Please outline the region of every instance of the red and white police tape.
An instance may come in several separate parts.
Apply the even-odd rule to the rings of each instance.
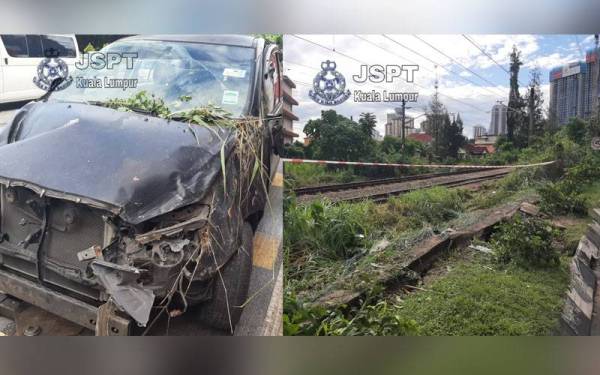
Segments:
[[[358,162],[340,161],[319,160],[303,159],[283,158],[281,159],[285,162],[296,164],[320,164],[343,165],[370,166],[393,167],[415,167],[438,168],[453,168],[476,169],[487,169],[510,168],[523,168],[547,165],[555,163],[556,161],[551,161],[531,164],[509,165],[462,165],[458,164],[454,165],[436,164],[417,164],[395,163]]]

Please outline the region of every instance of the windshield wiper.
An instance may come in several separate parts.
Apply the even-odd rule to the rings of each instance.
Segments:
[[[64,80],[64,78],[62,77],[58,77],[52,81],[49,88],[47,92],[38,99],[40,101],[47,101],[50,96],[58,87]]]

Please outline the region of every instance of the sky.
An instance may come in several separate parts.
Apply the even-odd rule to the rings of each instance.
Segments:
[[[323,106],[312,101],[308,94],[315,76],[320,70],[321,61],[335,60],[338,72],[345,76],[349,90],[419,92],[417,103],[407,103],[411,108],[406,113],[414,118],[424,113],[434,91],[434,83],[437,76],[439,97],[450,113],[460,113],[464,126],[463,135],[473,138],[473,127],[479,125],[489,128],[491,107],[499,100],[507,105],[509,88],[509,56],[514,44],[520,50],[523,63],[519,76],[521,94],[525,95],[532,70],[537,68],[541,73],[541,86],[546,109],[549,101],[549,72],[552,68],[576,61],[584,60],[586,51],[594,46],[594,35],[359,35],[299,35],[285,34],[284,39],[284,73],[297,84],[293,96],[300,104],[293,111],[300,119],[294,122],[294,131],[304,137],[303,128],[308,120],[320,117],[321,110],[332,109],[357,121],[361,112],[373,112],[377,118],[377,130],[384,136],[386,113],[395,111],[396,103],[356,103],[351,96],[345,103],[334,106]],[[414,84],[398,77],[391,83],[355,83],[351,77],[358,73],[362,64],[398,65],[409,64],[419,64],[419,71],[415,72]],[[426,118],[422,116],[415,119],[416,128]]]

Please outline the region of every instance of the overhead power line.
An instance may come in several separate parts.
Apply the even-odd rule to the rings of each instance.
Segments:
[[[484,81],[488,83],[494,87],[496,87],[496,84],[492,82],[487,79],[458,61],[445,53],[430,43],[416,35],[413,35],[416,39],[420,40],[420,41],[436,51],[446,57],[452,61],[456,64],[460,65],[465,71],[467,71],[472,74]]]
[[[500,95],[496,92],[493,91],[488,88],[477,83],[450,70],[446,69],[448,72],[465,81],[483,89],[495,96],[503,98],[505,97],[505,94]],[[385,51],[391,54],[401,58],[410,63],[420,65],[416,62],[410,60],[403,56],[401,56],[369,40],[358,35],[353,36],[357,38],[372,45]],[[437,65],[442,65],[430,59],[427,59]],[[432,73],[436,73],[431,69],[426,68],[426,70]]]
[[[508,70],[503,66],[499,63],[477,43],[474,40],[474,39],[464,34],[461,35],[479,50],[480,50],[483,55],[487,57],[495,64],[510,76],[510,71]],[[519,84],[524,87],[525,85],[524,86],[520,80],[519,79]]]
[[[321,44],[302,37],[298,36],[294,34],[288,34],[291,36],[309,43],[332,52],[344,57],[360,63],[366,65],[371,65],[366,62],[353,57],[334,49],[328,47]],[[475,106],[471,104],[455,98],[447,94],[439,93],[439,95],[443,96],[449,99],[467,106],[476,110],[484,113],[488,113],[488,111],[482,109]],[[425,90],[427,90],[427,88],[414,82],[412,84]],[[390,38],[386,36],[389,39],[397,43],[399,43]]]
[[[472,39],[468,36],[464,34],[461,35],[479,50],[483,55],[487,57],[501,69],[505,72],[510,75],[510,71],[508,70],[503,66],[499,63],[489,54],[480,46]]]

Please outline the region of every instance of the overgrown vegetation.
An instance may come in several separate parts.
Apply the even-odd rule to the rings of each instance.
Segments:
[[[129,111],[145,113],[149,115],[166,119],[175,120],[198,125],[224,126],[225,127],[236,126],[236,121],[230,117],[229,113],[221,108],[213,105],[208,105],[183,111],[172,110],[164,101],[164,100],[144,91],[140,91],[135,94],[127,98],[115,98],[99,104],[106,107],[122,111]],[[171,104],[171,108],[177,108],[184,102],[189,102],[192,96],[181,96],[177,102]]]
[[[292,203],[286,206],[285,241],[287,282],[284,314],[286,334],[353,335],[370,334],[477,335],[546,335],[554,333],[568,284],[568,258],[585,228],[588,209],[600,206],[600,153],[590,148],[591,137],[600,136],[600,113],[588,120],[572,119],[562,127],[543,115],[539,71],[532,71],[527,97],[520,94],[518,75],[522,62],[515,48],[511,55],[511,73],[508,125],[508,135],[499,137],[494,154],[457,160],[457,145],[462,144],[455,131],[463,125],[456,120],[452,124],[442,105],[433,101],[423,128],[439,140],[429,145],[387,137],[381,142],[371,139],[374,117],[363,114],[357,123],[332,111],[324,111],[319,119],[309,121],[305,130],[311,141],[308,146],[297,143],[286,150],[298,157],[339,160],[426,163],[436,160],[446,163],[497,165],[555,162],[543,167],[518,169],[499,181],[483,183],[477,191],[439,188],[421,190],[392,199],[383,204],[361,203],[334,205],[325,202],[309,208]],[[472,224],[501,206],[519,203],[524,200],[535,201],[547,219],[559,220],[566,228],[560,235],[547,220],[518,215],[514,219],[498,226],[489,241],[479,243],[492,250],[493,255],[464,249],[447,262],[435,265],[432,274],[420,279],[407,277],[404,253],[418,241],[449,228],[458,229]],[[342,169],[330,168],[315,169],[311,167],[292,169],[293,184],[318,184],[324,181],[339,182],[350,178]],[[359,303],[325,308],[320,296],[336,295],[332,292],[359,293]],[[402,173],[394,169],[371,168],[369,172],[354,169],[355,175],[371,177],[393,176]],[[382,291],[383,285],[376,280],[393,280],[397,283],[407,282],[402,291]],[[310,171],[317,171],[311,181]]]
[[[367,244],[367,238],[370,234],[372,226],[369,220],[365,220],[372,203],[366,202],[357,204],[347,203],[333,204],[329,202],[317,200],[307,205],[296,205],[294,201],[289,203],[284,216],[284,223],[286,230],[284,236],[285,246],[291,254],[308,252],[315,256],[333,259],[344,259],[350,257],[358,248]]]
[[[520,215],[516,215],[511,221],[500,224],[498,229],[493,233],[491,243],[495,253],[496,259],[501,263],[506,264],[513,263],[526,269],[535,268],[545,268],[558,266],[560,259],[560,254],[553,242],[559,235],[558,230],[552,227],[549,222],[532,217],[523,217]]]
[[[372,206],[372,216],[377,226],[393,229],[397,232],[424,227],[433,227],[457,217],[459,213],[463,210],[470,195],[466,190],[460,189],[451,189],[443,187],[433,187],[433,188],[418,190],[396,197],[389,199],[385,204]]]
[[[408,293],[395,296],[372,291],[382,287],[373,280],[382,275],[402,275],[403,251],[410,248],[416,239],[422,239],[449,228],[460,229],[461,225],[471,225],[496,206],[525,199],[540,199],[539,206],[546,215],[584,215],[588,209],[600,205],[600,155],[589,148],[590,126],[584,125],[585,132],[573,131],[570,126],[578,128],[580,124],[575,120],[562,129],[539,138],[529,147],[518,149],[507,143],[494,158],[503,162],[510,159],[512,163],[527,163],[554,160],[558,163],[544,167],[516,170],[501,180],[485,183],[476,191],[441,188],[419,190],[390,200],[383,204],[362,203],[346,204],[342,210],[331,204],[324,204],[324,217],[329,209],[338,210],[331,218],[338,220],[346,220],[365,229],[357,231],[365,237],[353,238],[351,229],[344,233],[352,249],[322,252],[330,246],[327,242],[295,247],[296,240],[287,237],[288,228],[294,229],[287,220],[285,226],[286,265],[290,262],[287,283],[288,300],[284,310],[288,334],[374,334],[369,319],[391,322],[382,334],[465,335],[551,335],[556,326],[568,280],[567,262],[559,257],[571,252],[585,226],[585,221],[569,216],[563,222],[577,224],[576,231],[568,225],[563,239],[547,222],[528,218],[519,218],[501,225],[486,246],[494,250],[494,256],[481,255],[475,260],[457,259],[446,265],[447,272]],[[337,289],[360,291],[364,296],[356,306],[316,307],[315,298]],[[320,238],[300,229],[293,234],[294,238]],[[336,225],[321,225],[321,230],[327,232],[328,228],[349,228],[336,221]],[[286,209],[287,213],[305,210],[302,206],[291,204]],[[331,252],[337,257],[322,257]],[[560,189],[560,195],[554,194],[553,189]]]
[[[453,262],[449,273],[433,282],[423,290],[408,295],[400,305],[401,316],[405,319],[415,321],[421,335],[550,335],[555,333],[568,282],[568,268],[565,261],[557,269],[526,269],[516,266],[500,267],[485,255],[480,255],[478,260],[458,261]]]
[[[286,177],[285,181],[287,187],[292,188],[332,184],[364,180],[365,178],[355,173],[352,168],[330,168],[326,166],[314,164],[295,164],[289,163],[284,166],[285,170],[284,172]]]
[[[326,309],[322,307],[309,307],[300,305],[297,299],[287,295],[284,300],[284,335],[333,336],[358,336],[414,335],[418,334],[418,328],[415,321],[403,317],[400,313],[397,305],[384,300],[377,300],[373,298],[368,298],[360,302],[358,306],[341,306],[335,309]]]

